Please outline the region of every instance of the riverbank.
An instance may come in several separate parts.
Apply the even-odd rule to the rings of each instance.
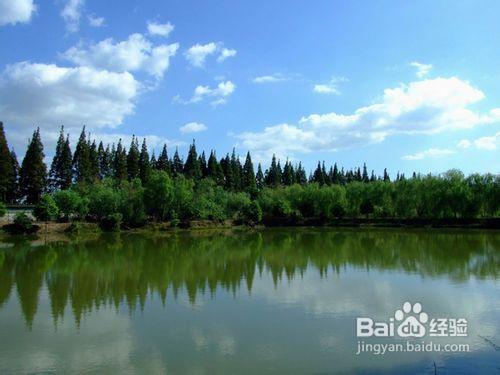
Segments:
[[[500,218],[469,219],[465,218],[445,219],[414,219],[368,218],[347,218],[331,220],[327,222],[318,218],[297,219],[293,220],[286,218],[274,218],[270,220],[266,220],[260,225],[251,226],[243,224],[239,221],[229,220],[215,221],[207,220],[193,220],[179,223],[174,227],[171,222],[150,222],[142,227],[136,228],[123,227],[119,230],[126,232],[163,232],[181,229],[188,230],[221,229],[279,227],[345,227],[404,228],[451,228],[474,229],[485,229],[496,230],[500,229]],[[42,222],[36,221],[32,224],[35,228],[31,234],[44,234],[99,233],[103,231],[97,223],[83,222]],[[2,227],[4,234],[9,235],[5,225],[9,225],[4,221]]]

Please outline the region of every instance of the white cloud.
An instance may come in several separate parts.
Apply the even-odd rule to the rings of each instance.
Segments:
[[[414,61],[409,64],[416,69],[416,76],[419,78],[423,78],[428,75],[428,74],[432,68],[433,67],[432,64],[425,64]]]
[[[333,77],[328,84],[315,84],[313,88],[313,91],[317,93],[324,94],[331,94],[340,95],[340,92],[337,86],[339,82],[347,82],[348,80],[347,78],[343,77]]]
[[[127,40],[115,43],[112,38],[105,39],[96,44],[92,44],[87,47],[82,45],[72,47],[63,54],[63,57],[77,65],[94,67],[95,68],[121,72],[130,71],[128,72],[143,70],[160,79],[168,68],[170,59],[175,55],[179,47],[178,43],[161,45],[155,46],[141,34],[136,33],[129,36]]]
[[[74,32],[78,31],[81,15],[85,0],[67,0],[65,5],[62,11],[61,10],[61,15],[66,23],[66,27],[69,32]]]
[[[326,94],[331,94],[340,95],[340,92],[335,86],[322,84],[315,84],[313,90],[314,92]]]
[[[100,27],[104,26],[105,20],[105,18],[103,17],[98,17],[94,15],[89,15],[88,17],[89,25],[92,27]]]
[[[286,77],[279,73],[275,73],[277,74],[259,76],[254,78],[251,82],[259,84],[268,83],[274,83],[286,81],[287,79]]]
[[[183,126],[179,128],[180,132],[183,133],[193,133],[200,132],[204,131],[208,129],[203,123],[194,122],[191,122],[187,123]]]
[[[237,53],[237,50],[224,48],[222,43],[211,42],[203,45],[197,44],[192,46],[185,52],[185,56],[188,61],[192,66],[197,67],[203,67],[208,56],[213,55],[218,53],[219,55],[217,59],[218,62],[221,62],[230,57],[234,57]]]
[[[149,34],[154,35],[156,35],[164,37],[168,37],[170,33],[174,30],[174,25],[173,25],[169,22],[163,24],[152,21],[147,22],[147,27]]]
[[[460,148],[467,149],[465,148],[470,148],[472,144],[473,143],[466,139],[463,139],[457,143],[457,147]]]
[[[17,23],[26,23],[30,21],[32,16],[36,11],[36,6],[32,0],[0,0],[0,26],[10,24],[14,25]]]
[[[415,153],[415,154],[406,155],[401,158],[404,160],[414,161],[417,160],[422,160],[428,158],[437,158],[448,155],[457,153],[455,151],[448,149],[442,149],[432,148],[427,150]]]
[[[477,149],[481,150],[492,151],[498,150],[496,149],[500,147],[500,132],[498,132],[491,136],[486,136],[482,137],[472,140],[464,139],[458,142],[457,147],[462,148],[469,148],[473,146]]]
[[[223,48],[220,53],[219,57],[217,59],[218,62],[221,62],[227,59],[228,58],[236,56],[237,52],[235,49],[231,49]]]
[[[31,129],[36,125],[52,127],[58,127],[62,124],[68,127],[80,127],[85,124],[93,127],[116,126],[122,123],[125,116],[132,114],[134,110],[134,103],[140,89],[140,85],[129,72],[118,73],[106,71],[100,71],[87,67],[61,67],[51,64],[36,64],[28,62],[21,62],[8,66],[0,75],[0,111],[4,120],[16,124],[17,128]]]
[[[252,150],[255,154],[259,153],[266,157],[275,152],[284,156],[297,152],[334,151],[340,149],[382,142],[388,137],[397,134],[429,134],[458,129],[470,129],[478,125],[500,121],[500,109],[494,109],[484,114],[471,110],[470,106],[480,101],[485,97],[484,93],[467,82],[455,77],[439,78],[413,82],[394,88],[386,89],[380,99],[373,104],[360,108],[349,114],[336,113],[312,114],[303,117],[298,124],[284,124],[269,126],[259,132],[246,132],[236,135],[241,147]]]
[[[236,85],[230,81],[225,81],[219,83],[216,88],[211,88],[208,86],[204,86],[200,85],[195,88],[193,96],[188,100],[183,100],[178,94],[173,98],[173,102],[184,104],[196,103],[202,101],[206,98],[213,98],[211,105],[215,106],[226,103],[227,99],[236,89]]]

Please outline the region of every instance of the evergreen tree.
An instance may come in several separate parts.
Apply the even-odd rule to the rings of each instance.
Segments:
[[[54,156],[52,162],[49,174],[49,186],[52,191],[68,189],[72,182],[72,156],[69,141],[69,135],[65,139],[64,132],[64,128],[62,125],[56,147],[56,151]]]
[[[113,173],[115,178],[119,180],[123,180],[127,179],[128,174],[127,165],[127,156],[126,151],[123,147],[120,138],[113,156]]]
[[[41,140],[39,128],[37,128],[30,142],[23,160],[20,172],[20,190],[21,194],[26,200],[27,204],[36,204],[39,200],[46,187],[46,167],[44,160],[43,146]]]
[[[131,143],[127,157],[127,171],[128,177],[131,181],[139,176],[139,148],[137,138],[133,135]]]
[[[91,170],[90,163],[89,147],[88,143],[86,139],[85,126],[84,126],[80,135],[73,157],[73,171],[76,182],[83,183],[90,181]]]
[[[331,178],[333,184],[340,184],[340,177],[337,165],[337,163],[334,163],[334,165]]]
[[[190,145],[185,165],[184,166],[184,175],[188,178],[192,178],[198,181],[201,177],[201,169],[198,161],[198,157],[194,139],[192,145]]]
[[[243,169],[238,156],[237,156],[234,147],[233,149],[230,162],[230,166],[232,173],[233,180],[232,182],[231,189],[235,191],[241,191],[242,189],[242,177]]]
[[[277,163],[276,157],[274,154],[272,158],[271,164],[266,174],[266,185],[268,186],[275,187],[280,185],[282,176],[282,173],[279,161]]]
[[[232,190],[234,185],[233,170],[231,167],[231,160],[229,154],[227,154],[225,158],[221,159],[220,164],[224,177],[224,187],[228,190]]]
[[[360,182],[364,181],[363,180],[361,172],[361,170],[358,166],[357,170],[354,175],[354,180]]]
[[[110,155],[109,144],[105,149],[103,144],[102,141],[99,144],[97,151],[98,164],[99,168],[99,179],[103,179],[110,176],[111,175],[110,170],[111,159]]]
[[[295,175],[295,181],[300,184],[303,185],[307,183],[307,178],[305,169],[302,166],[301,162],[299,162]]]
[[[200,166],[201,172],[202,177],[204,178],[208,176],[208,168],[206,158],[204,150],[201,155],[198,159],[198,162]]]
[[[321,172],[323,176],[324,183],[330,185],[331,183],[331,181],[327,172],[326,171],[325,162],[323,161],[322,165]]]
[[[90,144],[89,145],[89,177],[91,182],[98,180],[99,178],[100,173],[99,160],[98,150],[96,145],[95,140]]]
[[[374,172],[374,170],[372,170],[371,173],[370,182],[373,182],[377,180],[377,178]]]
[[[293,167],[291,163],[287,160],[285,163],[284,170],[283,168],[282,183],[283,185],[288,186],[292,185],[295,181],[295,179]]]
[[[164,143],[162,151],[156,163],[156,169],[166,172],[170,175],[172,175],[172,169],[167,150],[167,145],[165,144]]]
[[[144,137],[139,158],[139,176],[142,182],[145,183],[149,178],[151,171],[151,167],[148,150],[147,147],[146,140]]]
[[[390,178],[386,168],[384,168],[383,177],[383,181],[388,182],[390,182]]]
[[[16,154],[13,149],[10,153],[11,161],[11,168],[10,175],[6,175],[10,177],[10,184],[8,187],[6,198],[6,202],[15,202],[19,195],[19,171],[20,169]]]
[[[184,164],[178,153],[178,148],[176,148],[176,151],[175,151],[172,163],[172,172],[173,176],[177,176],[182,174],[183,172],[183,166]]]
[[[9,197],[11,197],[15,188],[17,181],[17,176],[14,172],[15,168],[14,168],[12,156],[8,146],[4,131],[3,123],[0,122],[0,188],[0,203],[10,201]]]
[[[153,169],[158,169],[157,163],[158,163],[155,155],[155,151],[153,149],[152,155],[150,160],[150,164]]]
[[[313,182],[323,185],[325,184],[325,180],[321,164],[318,160],[318,162],[317,167],[314,172],[313,175]]]
[[[363,164],[363,165],[362,182],[366,183],[369,182],[369,178],[367,170],[366,163]]]
[[[256,185],[259,190],[263,189],[265,181],[264,180],[264,176],[260,162],[258,165],[256,177]]]
[[[257,192],[257,188],[254,169],[253,164],[251,158],[250,152],[247,153],[243,169],[242,183],[244,190],[252,195]]]

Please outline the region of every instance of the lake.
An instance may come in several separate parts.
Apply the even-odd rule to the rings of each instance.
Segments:
[[[3,238],[0,245],[0,373],[100,373],[253,374],[414,373],[444,374],[500,373],[500,233],[496,231],[289,228],[285,229],[206,231],[185,231],[144,234],[122,233],[48,240]],[[397,309],[408,317],[412,314],[424,324],[420,310],[428,315],[426,337],[357,337],[357,318],[364,317],[379,322],[397,321]],[[359,343],[374,345],[421,343],[425,341],[469,349],[456,351],[359,352]],[[448,319],[448,336],[430,337],[430,322],[433,317]],[[466,329],[453,336],[450,320],[466,318]],[[407,300],[415,311],[404,311]]]

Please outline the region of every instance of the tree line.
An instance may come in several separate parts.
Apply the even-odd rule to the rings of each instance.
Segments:
[[[466,177],[459,171],[453,170],[440,175],[422,175],[414,173],[409,179],[399,172],[393,181],[385,168],[382,177],[368,171],[367,166],[346,170],[335,165],[327,168],[324,162],[318,162],[316,169],[308,177],[301,163],[294,164],[287,159],[284,164],[274,156],[265,172],[259,162],[256,173],[249,151],[243,164],[234,149],[219,160],[213,149],[207,158],[204,151],[199,155],[194,141],[190,146],[184,162],[177,149],[171,157],[165,144],[159,156],[149,154],[145,138],[139,147],[139,140],[134,136],[127,150],[120,139],[116,145],[97,144],[83,128],[73,153],[68,136],[62,126],[49,171],[44,162],[44,150],[39,129],[35,129],[20,167],[14,151],[9,149],[3,126],[0,121],[0,201],[11,203],[19,202],[38,205],[40,215],[65,219],[90,217],[101,222],[109,220],[138,226],[149,219],[174,221],[196,219],[237,219],[254,222],[276,218],[298,220],[302,218],[315,217],[325,221],[341,217],[397,217],[402,218],[493,217],[498,216],[500,198],[500,180],[498,175],[476,173]]]

